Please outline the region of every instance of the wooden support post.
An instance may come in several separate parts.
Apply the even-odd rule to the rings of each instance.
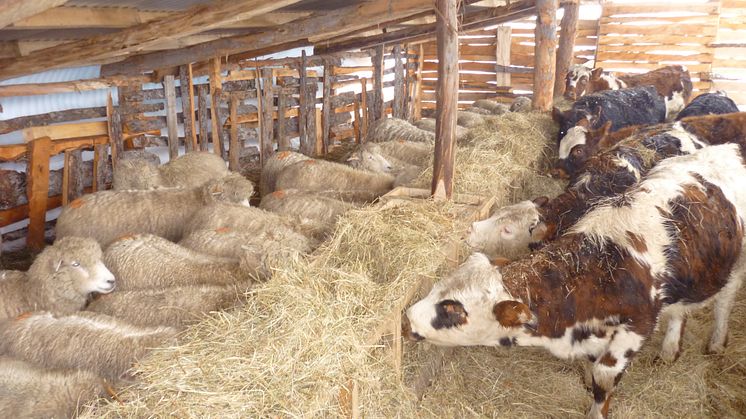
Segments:
[[[314,144],[309,140],[309,136],[306,131],[308,116],[307,112],[308,108],[306,103],[308,96],[307,72],[306,68],[307,60],[305,51],[303,49],[299,69],[299,134],[300,150],[302,154],[311,155],[313,148],[309,144]]]
[[[28,154],[29,158],[27,170],[27,195],[29,204],[29,223],[27,241],[27,247],[31,249],[39,250],[44,247],[44,239],[45,219],[47,207],[47,198],[49,190],[49,161],[52,145],[52,140],[48,137],[42,137],[31,141],[28,145]]]
[[[315,156],[321,156],[323,152],[323,140],[322,117],[322,110],[318,108],[314,108],[314,113],[315,117],[309,119],[315,120],[315,126],[313,127],[315,130],[315,136],[316,140],[315,145]]]
[[[556,56],[556,71],[554,83],[554,96],[559,97],[564,94],[565,84],[565,77],[572,63],[579,11],[579,0],[574,0],[570,2],[563,3],[564,14],[560,24],[560,33],[559,44]]]
[[[353,128],[355,140],[357,144],[360,144],[362,139],[361,132],[361,117],[360,113],[361,109],[360,106],[360,102],[355,95],[354,104],[354,113]]]
[[[381,119],[385,116],[384,108],[383,87],[383,58],[384,54],[383,45],[380,45],[375,48],[375,54],[371,57],[374,69],[373,72],[373,89],[374,93],[371,105],[372,110],[371,115],[373,121],[377,121]]]
[[[260,125],[260,162],[262,165],[271,157],[274,152],[273,143],[273,113],[274,109],[273,86],[273,70],[270,68],[263,68],[260,73],[261,79],[256,81],[261,83],[261,95],[257,98],[260,105],[261,112],[259,113]]]
[[[534,75],[533,98],[533,108],[542,111],[547,111],[552,108],[555,70],[556,28],[557,27],[556,18],[557,6],[558,0],[536,0],[537,17],[535,31],[535,56]]]
[[[370,114],[368,105],[369,101],[368,99],[367,82],[366,78],[360,79],[361,87],[361,95],[362,127],[361,125],[362,136],[363,140],[366,136],[368,131],[369,122],[369,118]]]
[[[63,173],[63,178],[61,187],[62,197],[62,206],[66,205],[71,201],[83,195],[84,191],[84,177],[82,171],[82,150],[67,150],[64,152]]]
[[[393,117],[403,119],[405,119],[405,98],[406,94],[405,85],[404,67],[401,60],[401,45],[396,44],[393,48],[393,57],[395,61],[395,81],[394,98],[392,112]]]
[[[105,180],[109,170],[109,165],[107,164],[108,158],[108,144],[94,145],[93,170],[92,188],[93,192],[106,189],[106,185]]]
[[[107,119],[108,133],[112,149],[112,167],[115,169],[123,154],[124,149],[121,116],[119,112],[119,109],[114,107],[111,93],[109,93],[107,100]]]
[[[178,124],[176,106],[175,79],[173,75],[166,75],[164,78],[164,92],[166,100],[166,113],[168,136],[169,159],[172,160],[179,156],[179,147]]]
[[[323,111],[322,118],[322,155],[326,155],[329,149],[330,141],[331,118],[334,112],[331,104],[333,67],[327,60],[324,64],[323,88],[322,107]]]
[[[286,90],[282,87],[278,89],[278,129],[276,133],[276,137],[279,151],[287,151],[291,149],[290,139],[288,137],[286,131],[287,94]]]
[[[404,77],[403,81],[404,85],[403,110],[403,118],[406,120],[411,121],[412,112],[411,107],[411,82],[410,78],[411,74],[410,65],[409,47],[406,43],[404,46],[403,44],[404,56],[404,73],[403,71]]]
[[[422,117],[422,108],[423,80],[422,73],[424,65],[424,48],[422,44],[419,44],[418,59],[416,78],[415,108],[414,109],[414,120],[420,120]]]
[[[208,125],[208,115],[210,112],[208,108],[208,87],[206,84],[198,85],[198,109],[199,131],[199,149],[202,151],[208,151],[208,147],[209,139],[208,134],[209,130]]]
[[[229,169],[235,171],[239,170],[240,162],[240,153],[238,133],[238,115],[237,111],[239,99],[237,95],[234,92],[230,97],[230,142],[228,151],[229,161]],[[261,108],[261,100],[257,103]]]
[[[457,0],[436,0],[437,28],[438,81],[436,87],[436,135],[433,177],[430,191],[435,199],[451,199],[453,190],[453,178],[455,158],[455,134],[457,118],[459,73],[458,68],[459,46],[458,39]]]
[[[211,108],[210,106],[213,149],[214,153],[225,159],[224,146],[224,134],[223,134],[221,113],[219,107],[222,88],[221,62],[219,57],[211,59],[209,79],[210,85]]]
[[[304,101],[305,113],[305,130],[307,138],[305,148],[300,149],[302,153],[311,156],[320,155],[318,149],[317,150],[318,141],[321,137],[321,118],[315,117],[320,115],[321,110],[316,108],[317,81],[306,86],[306,97]],[[300,147],[304,147],[302,143]]]
[[[179,73],[180,79],[182,107],[184,121],[185,143],[185,147],[186,153],[197,149],[196,124],[194,113],[194,96],[192,78],[192,70],[191,63],[187,65],[181,65]]]
[[[496,66],[498,69],[510,66],[510,61],[512,32],[512,28],[509,26],[498,26],[496,29]],[[496,70],[496,84],[498,87],[503,86],[511,86],[511,73]]]

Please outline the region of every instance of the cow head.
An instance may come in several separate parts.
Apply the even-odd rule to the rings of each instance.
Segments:
[[[409,308],[406,313],[409,324],[409,335],[416,340],[426,340],[437,345],[448,346],[470,346],[479,345],[494,346],[508,343],[522,332],[524,326],[533,325],[535,317],[526,304],[513,298],[504,288],[499,266],[493,265],[488,257],[481,253],[474,253],[458,268],[447,277],[436,283],[430,293],[424,298]]]
[[[591,69],[583,65],[574,65],[570,67],[566,76],[566,81],[564,97],[569,100],[575,100],[585,94],[587,89],[591,73]]]

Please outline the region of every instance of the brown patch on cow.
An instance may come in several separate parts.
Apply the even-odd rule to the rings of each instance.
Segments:
[[[493,266],[495,266],[500,267],[505,266],[511,262],[511,260],[506,258],[500,257],[498,257],[490,261]]]
[[[680,65],[670,65],[642,74],[627,74],[618,76],[629,88],[640,86],[653,86],[660,95],[667,98],[671,98],[674,92],[681,92],[685,103],[688,103],[692,90],[691,78],[689,72]]]
[[[626,236],[631,245],[637,252],[642,253],[648,250],[645,239],[641,236],[635,233],[630,231],[626,231]]]
[[[607,352],[598,362],[602,364],[609,367],[613,367],[617,364],[617,360],[614,356]]]
[[[114,242],[116,242],[128,240],[132,240],[137,238],[137,235],[133,233],[127,233],[125,234],[120,236],[115,239]]]
[[[279,160],[283,160],[289,157],[292,154],[288,151],[281,151],[276,154],[276,158]]]
[[[26,319],[32,316],[33,314],[32,310],[27,312],[24,312],[20,314],[14,318],[14,321],[21,321]]]
[[[286,196],[286,192],[283,190],[278,190],[270,194],[274,198],[281,199],[285,197]]]
[[[220,227],[216,229],[215,230],[216,233],[223,234],[227,233],[231,231],[231,228],[227,227],[223,226],[225,227]]]
[[[68,206],[68,207],[76,209],[79,208],[81,208],[84,204],[83,198],[77,198],[69,203]]]
[[[695,116],[683,118],[680,122],[685,130],[695,135],[700,139],[714,145],[730,143],[735,143],[739,145],[742,155],[746,155],[746,112],[739,112],[730,114],[718,115]]]
[[[518,327],[530,321],[532,316],[529,308],[527,305],[517,301],[508,300],[496,304],[493,308],[493,313],[497,321],[504,327]]]

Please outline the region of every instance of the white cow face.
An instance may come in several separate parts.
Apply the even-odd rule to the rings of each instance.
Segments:
[[[499,268],[491,264],[486,255],[479,253],[473,253],[468,260],[446,278],[436,283],[429,294],[407,310],[406,315],[409,322],[410,336],[417,340],[425,340],[437,345],[448,346],[473,346],[478,345],[495,346],[518,335],[523,329],[523,324],[530,323],[533,317],[525,304],[514,300],[504,289]]]
[[[546,227],[542,221],[539,208],[549,200],[545,196],[531,201],[525,201],[499,209],[489,218],[472,224],[467,234],[466,243],[475,251],[484,253],[489,257],[493,259],[500,257],[514,259],[530,252],[530,243],[542,241],[546,232]]]
[[[591,74],[591,69],[583,65],[574,65],[570,67],[566,76],[565,98],[569,100],[576,100],[586,93],[587,87]]]

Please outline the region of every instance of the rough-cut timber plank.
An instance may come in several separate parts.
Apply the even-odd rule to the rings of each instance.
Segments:
[[[184,37],[211,29],[224,23],[260,15],[297,2],[301,0],[278,0],[270,2],[262,0],[223,0],[195,6],[174,16],[170,16],[122,30],[60,45],[40,50],[30,55],[23,60],[10,60],[0,64],[0,78],[5,79],[15,76],[66,66],[98,63],[110,60],[118,61],[126,57],[129,53],[143,50],[153,45],[167,41]],[[60,4],[58,0],[36,0],[32,1],[16,0],[12,3],[48,3],[52,1],[53,7]]]
[[[551,109],[553,102],[553,96],[555,69],[555,57],[557,22],[556,23],[557,0],[536,0],[537,16],[535,32],[536,48],[535,55],[533,101],[533,108],[538,110],[547,111]]]
[[[47,198],[49,187],[49,163],[52,141],[49,137],[42,137],[31,141],[28,145],[28,149],[29,161],[27,171],[27,194],[29,202],[29,218],[30,222],[27,240],[27,247],[34,249],[41,249],[44,245],[44,227],[46,211]]]
[[[222,126],[221,121],[222,121],[220,109],[220,99],[223,88],[221,68],[221,62],[219,57],[215,57],[210,60],[209,77],[211,101],[211,105],[210,109],[212,134],[213,149],[214,153],[225,159],[224,144],[224,132],[221,128]]]
[[[116,166],[119,160],[123,155],[124,149],[121,117],[118,111],[118,109],[114,108],[111,94],[109,94],[107,100],[107,130],[111,145],[112,164],[115,171],[116,170]]]
[[[375,53],[371,58],[374,69],[372,77],[373,79],[373,90],[374,94],[373,99],[370,104],[372,108],[371,114],[373,121],[377,121],[381,119],[385,116],[383,111],[384,107],[383,90],[383,45],[375,47]]]
[[[306,97],[304,103],[306,115],[304,132],[306,133],[307,138],[305,152],[301,152],[310,156],[318,155],[317,150],[322,135],[321,130],[321,124],[320,111],[322,110],[316,108],[317,83],[313,82],[307,86]]]
[[[2,121],[0,121],[0,135],[14,131],[42,125],[48,125],[61,122],[78,121],[76,120],[87,119],[102,118],[106,116],[106,107],[98,107],[94,108],[86,108],[52,112],[38,115],[20,117]]]
[[[396,44],[393,48],[393,58],[395,62],[394,72],[395,76],[395,83],[393,108],[392,115],[396,118],[404,118],[404,102],[405,97],[404,74],[404,67],[401,58],[401,45]]]
[[[438,76],[437,99],[436,132],[435,152],[433,176],[431,186],[431,193],[435,199],[451,199],[453,191],[453,178],[455,159],[455,133],[457,117],[458,95],[458,60],[459,55],[457,9],[457,0],[436,0],[436,8],[438,12],[436,31],[438,50]]]
[[[43,12],[49,9],[62,5],[69,0],[7,0],[0,3],[0,28],[3,28],[13,23]]]
[[[425,68],[425,61],[424,46],[420,43],[418,54],[418,60],[416,78],[416,84],[414,112],[414,119],[418,120],[422,118],[422,95],[423,91],[422,87],[423,77],[423,72]],[[435,64],[434,70],[438,71],[437,70],[437,63],[433,63]]]
[[[178,124],[176,106],[175,80],[173,75],[166,75],[164,78],[164,87],[166,99],[166,112],[169,148],[169,160],[178,157],[179,149]]]
[[[229,169],[235,171],[239,170],[240,162],[239,164],[240,153],[238,133],[238,123],[231,123],[230,128],[230,142],[228,151],[229,161]],[[238,117],[237,111],[239,99],[236,94],[231,94],[230,99],[230,117],[231,121],[236,121]],[[260,108],[261,104],[259,104]]]
[[[414,15],[432,8],[431,0],[408,0],[406,1],[369,1],[316,14],[294,22],[290,28],[284,25],[255,34],[228,37],[175,50],[162,51],[130,57],[114,67],[110,67],[105,74],[109,74],[113,71],[135,74],[144,72],[152,69],[184,64],[190,62],[206,60],[217,55],[226,55],[240,53],[254,57],[257,52],[265,54],[286,49],[288,44],[300,40],[308,39],[312,43],[350,32]]]
[[[511,46],[512,28],[508,25],[496,27],[495,57],[496,61],[496,65],[505,66],[510,66],[511,62]],[[500,71],[496,71],[496,76],[495,78],[497,86],[511,86],[511,73]]]
[[[287,102],[287,98],[288,92],[282,87],[278,89],[278,109],[276,138],[278,146],[278,151],[285,151],[290,150],[291,146],[290,139],[287,135],[287,130],[286,113],[288,109]]]
[[[323,153],[323,141],[322,118],[322,110],[319,108],[314,108],[315,113],[315,117],[310,119],[315,120],[315,134],[316,132],[315,139],[316,139],[315,146],[315,155],[320,157]]]
[[[93,169],[92,188],[93,192],[106,189],[106,181],[107,177],[111,177],[110,171],[110,167],[107,163],[108,159],[108,145],[106,144],[94,145]]]
[[[334,66],[332,65],[325,64],[324,68],[323,83],[322,110],[322,155],[326,155],[329,149],[330,139],[331,117],[334,112],[334,110],[331,104],[332,96],[332,76],[334,73]]]
[[[80,80],[63,82],[45,83],[23,84],[0,86],[0,97],[27,96],[42,95],[60,93],[80,92],[85,91],[105,89],[118,86],[137,85],[144,83],[151,82],[152,78],[148,76],[115,76],[113,77],[87,80]]]
[[[85,179],[82,170],[82,151],[80,150],[64,151],[63,177],[62,182],[62,205],[66,205],[71,201],[77,198],[83,194],[84,184]]]
[[[361,125],[360,106],[360,102],[356,97],[354,103],[354,120],[353,124],[354,136],[357,144],[360,144],[362,139]]]
[[[369,101],[368,99],[367,80],[365,77],[360,80],[361,86],[361,94],[362,128],[362,137],[364,140],[368,132],[369,122],[369,116],[370,114],[368,105]]]
[[[208,135],[209,130],[208,125],[209,113],[207,96],[208,94],[208,85],[204,84],[198,86],[198,109],[199,131],[199,147],[201,151],[208,151],[209,138]]]
[[[182,112],[184,117],[185,147],[186,153],[196,149],[197,142],[196,131],[196,123],[194,113],[194,96],[192,79],[191,64],[181,66],[179,72],[181,88]]]
[[[554,96],[557,97],[564,95],[565,83],[565,76],[571,64],[575,41],[579,11],[579,0],[563,4],[564,12],[560,25],[560,33],[559,46],[556,55],[556,70],[554,86]]]
[[[308,146],[309,140],[306,131],[307,109],[306,102],[308,95],[307,91],[308,87],[306,68],[307,64],[307,58],[305,50],[303,49],[299,66],[299,109],[299,133],[300,149],[302,153],[309,155],[308,152],[312,149]]]
[[[260,159],[261,165],[270,158],[274,151],[272,142],[273,136],[273,114],[274,110],[273,101],[273,89],[272,85],[273,75],[272,69],[263,68],[260,73],[261,75],[261,94],[259,99],[261,120],[260,131]]]

